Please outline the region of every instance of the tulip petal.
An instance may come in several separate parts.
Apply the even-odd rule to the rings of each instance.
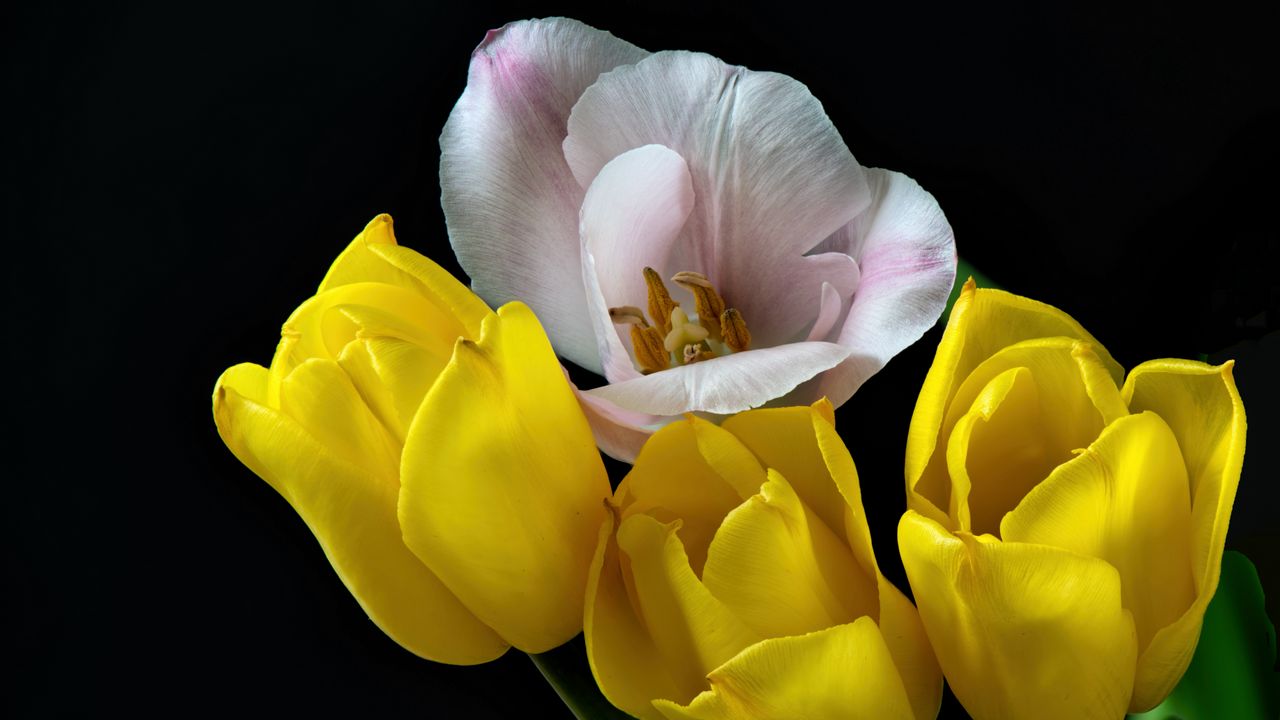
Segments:
[[[1106,428],[1089,448],[1057,469],[1030,492],[999,526],[1003,540],[1051,545],[1107,561],[1120,572],[1124,606],[1133,614],[1140,652],[1146,649],[1154,633],[1180,617],[1194,599],[1190,546],[1191,502],[1185,467],[1175,437],[1158,415],[1148,412],[1124,417]]]
[[[681,366],[633,379],[596,388],[585,392],[632,411],[657,415],[675,415],[691,411],[730,414],[756,407],[784,395],[801,383],[838,364],[848,354],[846,349],[833,343],[817,342],[801,342],[781,346],[750,350]]]
[[[795,718],[914,718],[906,692],[879,628],[870,618],[865,618],[805,635],[771,639],[752,645],[709,675],[711,689],[700,694],[686,708],[663,699],[653,703],[669,720],[791,720]]]
[[[875,582],[861,571],[844,541],[809,509],[779,472],[771,469],[761,491],[728,514],[717,531],[709,549],[702,580],[707,589],[760,637],[799,635],[854,621],[865,614],[874,616],[878,609]]]
[[[841,320],[837,342],[851,349],[850,357],[823,377],[817,389],[839,407],[872,375],[936,323],[954,284],[957,260],[953,233],[935,198],[904,174],[874,168],[865,169],[871,197],[870,207],[832,237],[824,246],[851,256],[858,263],[861,275],[856,293]]]
[[[403,647],[426,659],[456,664],[478,664],[503,655],[508,644],[481,622],[404,546],[396,519],[397,484],[395,477],[381,477],[338,456],[304,430],[296,421],[268,406],[266,396],[267,370],[256,365],[242,364],[225,371],[214,391],[214,417],[222,440],[245,465],[275,488],[295,509],[315,535],[335,571],[374,623]]]
[[[1186,466],[1192,497],[1190,543],[1196,600],[1180,619],[1159,631],[1139,659],[1137,680],[1130,710],[1137,713],[1155,706],[1172,690],[1190,662],[1199,636],[1205,610],[1217,589],[1226,533],[1242,467],[1247,423],[1244,408],[1232,376],[1232,362],[1217,367],[1181,360],[1154,360],[1133,368],[1121,393],[1133,412],[1154,411],[1166,422],[1176,438]]]
[[[830,282],[823,282],[821,292],[819,313],[806,338],[807,341],[826,341],[842,310],[842,298]]]
[[[403,453],[399,516],[406,544],[482,619],[513,645],[526,652],[542,652],[565,642],[581,629],[583,596],[590,559],[610,488],[588,426],[536,318],[527,307],[513,302],[485,320],[479,342],[459,340],[452,360],[429,391],[410,428]]]
[[[818,102],[799,81],[780,75],[730,66],[709,55],[681,52],[661,52],[601,76],[578,100],[569,119],[564,154],[580,186],[587,187],[608,161],[629,149],[655,143],[671,148],[688,162],[697,203],[680,244],[689,249],[688,266],[671,270],[696,270],[708,276],[731,305],[741,310],[759,344],[767,346],[800,339],[816,314],[816,307],[805,316],[768,312],[771,307],[790,304],[795,296],[810,304],[820,296],[822,280],[841,284],[816,272],[789,283],[787,271],[803,265],[803,255],[865,208],[869,200],[864,174]]]
[[[299,365],[283,381],[280,394],[280,411],[289,416],[314,438],[337,455],[374,476],[393,484],[398,475],[400,446],[370,410],[348,376],[336,361],[312,358]]]
[[[416,344],[393,337],[369,337],[352,341],[343,351],[338,361],[370,408],[402,446],[410,424],[428,390],[449,359],[439,358]]]
[[[664,524],[644,513],[623,519],[617,534],[618,546],[625,557],[623,573],[631,573],[635,607],[680,690],[673,700],[684,703],[706,688],[706,675],[761,638],[740,621],[729,608],[711,594],[693,572],[677,534],[680,521]]]
[[[905,466],[909,507],[944,524],[951,522],[942,509],[948,506],[949,479],[935,454],[945,453],[946,437],[939,442],[944,423],[958,388],[980,363],[1004,348],[1030,339],[1062,337],[1079,340],[1089,345],[1117,384],[1123,376],[1123,370],[1094,338],[1070,316],[1051,306],[998,290],[978,289],[969,281],[956,302],[917,401],[908,435]],[[960,413],[968,409],[967,404],[961,403]]]
[[[630,353],[630,336],[619,333],[608,312],[609,307],[646,305],[647,289],[643,274],[644,267],[666,268],[671,247],[694,205],[693,191],[685,161],[677,153],[659,145],[649,145],[623,153],[609,162],[593,180],[582,205],[580,227],[582,250],[582,273],[586,291],[587,310],[590,314],[606,379],[612,382],[641,377]]]
[[[601,367],[581,284],[578,219],[585,187],[575,181],[561,151],[570,111],[581,94],[604,71],[642,59],[646,52],[609,34],[565,18],[511,23],[488,34],[472,56],[466,88],[441,133],[441,200],[453,249],[479,295],[495,306],[516,299],[527,301],[546,325],[558,352],[583,367],[598,373]]]
[[[614,459],[632,465],[643,445],[666,418],[626,410],[604,399],[593,396],[573,386],[573,390],[590,425],[597,445],[602,452]]]
[[[399,246],[394,235],[391,215],[381,214],[373,219],[337,258],[330,268],[320,286],[319,293],[347,284],[366,282],[386,283],[418,291],[439,307],[447,311],[463,328],[467,337],[478,336],[481,320],[491,312],[484,302],[450,274],[434,262],[411,249]]]
[[[605,697],[615,706],[643,720],[658,720],[662,717],[650,702],[655,698],[675,697],[688,693],[681,690],[633,606],[624,577],[615,534],[613,515],[609,514],[602,525],[588,580],[584,618],[584,640],[592,674]]]
[[[679,535],[694,571],[701,574],[710,543],[725,516],[745,499],[757,493],[766,479],[765,471],[733,435],[705,420],[691,418],[673,423],[656,432],[642,450],[634,466],[620,485],[615,495],[621,504],[624,518],[637,513],[647,513],[666,520],[682,519]]]
[[[952,690],[968,712],[976,719],[1022,717],[1053,718],[1117,718],[1124,714],[1131,694],[1137,650],[1132,616],[1121,606],[1121,579],[1116,569],[1101,560],[1046,546],[1002,542],[989,536],[953,535],[938,523],[909,509],[899,524],[899,546],[925,628]]]

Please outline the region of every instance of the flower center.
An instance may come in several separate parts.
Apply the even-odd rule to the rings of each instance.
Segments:
[[[633,306],[610,308],[609,313],[614,323],[629,325],[636,364],[646,374],[666,369],[674,365],[689,364],[748,349],[751,337],[740,312],[728,306],[705,275],[690,271],[679,272],[670,280],[693,293],[697,320],[691,320],[684,310],[672,299],[658,272],[647,266],[643,271],[647,288],[649,316],[653,318],[652,326],[641,309]]]

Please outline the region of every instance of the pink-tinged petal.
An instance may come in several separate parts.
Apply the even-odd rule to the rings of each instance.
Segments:
[[[605,74],[581,96],[570,117],[564,154],[579,184],[586,187],[612,158],[630,149],[656,142],[672,149],[688,162],[697,204],[677,245],[690,250],[681,258],[687,267],[657,268],[665,274],[681,270],[701,271],[716,285],[728,304],[741,310],[760,346],[799,340],[817,315],[816,305],[806,316],[767,311],[783,295],[818,299],[824,279],[839,287],[838,281],[814,272],[804,285],[772,287],[784,274],[778,270],[803,264],[801,257],[861,212],[870,203],[865,175],[817,101],[799,81],[780,75],[730,66],[711,56],[684,52],[663,52]]]
[[[842,309],[842,300],[839,294],[830,283],[824,282],[822,287],[819,313],[806,339],[810,341],[822,341],[826,340]]]
[[[900,173],[872,168],[867,169],[873,200],[870,208],[823,245],[831,250],[846,252],[856,260],[862,272],[859,284],[836,341],[850,350],[849,358],[837,368],[823,376],[816,394],[825,395],[837,406],[848,400],[861,384],[899,352],[920,338],[939,318],[955,280],[956,256],[953,232],[935,199],[912,179]]]
[[[802,342],[767,348],[746,351],[677,367],[587,391],[588,395],[609,401],[631,411],[656,415],[675,415],[691,411],[730,414],[756,407],[784,395],[801,383],[839,364],[847,356],[848,350],[838,344],[821,342]]]
[[[620,462],[633,463],[641,448],[652,434],[663,424],[671,419],[631,411],[620,407],[610,401],[581,390],[569,382],[588,421],[597,444],[601,451]]]
[[[610,318],[608,308],[628,305],[645,307],[647,290],[643,277],[643,267],[665,267],[673,244],[694,205],[694,196],[687,165],[678,154],[660,145],[649,145],[623,153],[608,163],[594,179],[583,201],[580,220],[583,280],[586,290],[586,301],[595,333],[605,376],[611,383],[641,377],[630,355],[630,331],[620,332]]]
[[[578,214],[584,193],[566,165],[561,148],[570,111],[581,94],[604,71],[643,59],[646,51],[574,20],[559,18],[512,23],[488,33],[472,57],[467,86],[441,133],[441,200],[453,248],[477,292],[494,307],[518,298],[535,310],[561,356],[598,373],[600,365],[583,295],[579,267]]]

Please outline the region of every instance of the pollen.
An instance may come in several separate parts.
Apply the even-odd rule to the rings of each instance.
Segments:
[[[652,267],[644,267],[643,272],[647,293],[648,316],[637,306],[621,306],[608,309],[612,322],[619,325],[629,325],[635,363],[643,373],[648,374],[681,365],[710,360],[723,355],[750,349],[751,335],[740,312],[729,306],[706,275],[691,271],[681,271],[670,280],[693,294],[695,315],[693,319],[674,301],[659,274]]]

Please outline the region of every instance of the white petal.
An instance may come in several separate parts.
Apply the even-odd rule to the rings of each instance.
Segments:
[[[807,340],[812,341],[821,341],[826,339],[835,323],[842,309],[842,300],[839,294],[830,283],[824,282],[822,286],[819,313],[809,333]]]
[[[570,381],[571,386],[590,425],[598,447],[607,455],[622,462],[633,463],[641,448],[652,434],[664,424],[676,418],[665,418],[624,409],[605,399],[580,390]]]
[[[823,246],[850,255],[858,262],[862,276],[836,341],[850,350],[848,360],[822,377],[817,394],[825,395],[837,406],[848,400],[860,385],[899,352],[920,338],[939,318],[955,280],[956,256],[953,232],[935,199],[911,178],[892,171],[867,168],[873,196],[873,205]]]
[[[604,71],[639,60],[647,54],[637,47],[571,19],[557,19],[515,22],[488,34],[473,54],[466,89],[451,114],[441,136],[441,200],[453,248],[478,293],[494,307],[519,298],[535,311],[560,354],[597,373],[601,369],[584,301],[579,268],[578,214],[583,194],[565,162],[561,148],[569,112],[581,94]]]
[[[834,343],[802,342],[742,352],[677,367],[587,391],[587,395],[607,400],[630,411],[660,415],[673,415],[693,411],[727,414],[743,411],[784,395],[801,383],[839,364],[848,354],[848,349]]]
[[[715,283],[728,304],[742,311],[760,345],[771,345],[798,339],[813,321],[817,308],[806,316],[767,312],[771,295],[792,294],[817,299],[823,280],[841,285],[830,277],[805,277],[810,286],[768,287],[783,269],[803,262],[800,256],[854,218],[870,202],[865,176],[817,101],[800,82],[784,76],[729,66],[709,55],[665,51],[601,76],[580,98],[569,119],[564,154],[579,183],[586,187],[609,160],[628,149],[657,142],[678,152],[689,164],[697,205],[678,244],[689,248],[686,267],[660,269],[665,271],[692,270],[703,272]]]
[[[581,213],[582,272],[586,291],[586,301],[593,325],[605,376],[611,383],[641,377],[628,351],[631,345],[629,329],[623,331],[610,320],[608,308],[626,305],[645,307],[647,292],[642,270],[645,266],[664,267],[674,242],[694,205],[694,196],[688,170],[682,158],[670,149],[657,145],[648,145],[622,154],[608,163],[595,178],[586,194]]]

